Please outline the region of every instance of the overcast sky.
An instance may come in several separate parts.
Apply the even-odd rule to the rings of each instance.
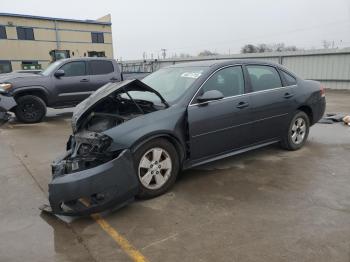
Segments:
[[[167,49],[167,55],[186,53],[197,55],[200,51],[207,49],[221,53],[238,53],[243,45],[247,43],[271,43],[282,42],[302,48],[321,48],[323,40],[334,41],[335,46],[342,47],[350,47],[350,0],[233,0],[175,0],[171,1],[163,0],[131,0],[127,1],[109,0],[100,0],[96,1],[78,0],[41,1],[37,0],[2,0],[0,12],[14,13],[80,19],[96,19],[109,13],[112,15],[112,23],[115,57],[125,60],[142,58],[143,52],[147,52],[149,58],[152,52],[155,59],[163,48]]]

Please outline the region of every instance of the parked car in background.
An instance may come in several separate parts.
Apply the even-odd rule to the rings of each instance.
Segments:
[[[122,80],[122,75],[116,61],[112,59],[100,58],[76,58],[72,59],[63,59],[55,62],[50,65],[43,71],[37,74],[23,73],[13,73],[0,75],[0,116],[5,121],[8,116],[7,111],[14,112],[18,120],[25,123],[33,123],[40,122],[45,116],[47,107],[58,108],[71,107],[76,105],[85,99],[99,88],[109,82],[118,82]]]
[[[69,138],[65,155],[54,162],[52,166],[53,177],[49,187],[49,196],[50,206],[44,207],[45,211],[66,215],[82,215],[125,204],[136,196],[140,198],[151,198],[164,193],[173,185],[180,171],[212,161],[276,143],[288,150],[299,150],[306,142],[309,132],[309,128],[321,118],[325,110],[325,89],[319,82],[301,79],[280,65],[258,61],[240,60],[231,61],[208,61],[174,65],[170,67],[161,69],[141,80],[132,80],[107,84],[76,107],[72,120],[73,133]],[[78,200],[82,198],[86,201],[84,205]]]

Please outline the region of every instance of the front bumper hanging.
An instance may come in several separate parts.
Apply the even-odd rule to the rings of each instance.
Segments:
[[[49,195],[50,209],[45,208],[44,211],[59,215],[72,216],[83,216],[122,206],[131,201],[137,193],[138,189],[138,183],[134,168],[132,156],[130,150],[123,150],[118,157],[108,162],[92,168],[68,174],[64,174],[64,168],[65,160],[70,154],[69,150],[65,156],[55,161],[52,166],[53,178],[49,185]]]
[[[0,125],[4,124],[5,123],[9,120],[11,115],[7,112],[16,106],[17,104],[15,100],[12,96],[7,96],[0,94]]]

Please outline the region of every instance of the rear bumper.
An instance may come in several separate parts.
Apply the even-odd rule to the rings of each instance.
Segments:
[[[323,116],[325,112],[326,106],[326,101],[325,97],[321,97],[317,102],[312,105],[313,119],[313,124],[317,123]]]
[[[61,215],[72,216],[83,216],[124,205],[134,198],[138,190],[138,182],[135,173],[131,154],[129,150],[124,150],[118,157],[108,162],[93,168],[69,174],[63,174],[64,166],[64,160],[70,153],[54,162],[52,166],[53,172],[53,178],[49,186],[49,200],[51,207],[52,213]],[[89,203],[82,204],[81,198]]]
[[[17,104],[15,100],[12,96],[8,96],[1,94],[0,95],[0,125],[8,121],[10,117],[10,114],[6,113],[10,110],[16,106]]]

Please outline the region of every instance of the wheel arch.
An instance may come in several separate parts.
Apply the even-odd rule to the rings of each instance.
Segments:
[[[48,95],[46,91],[42,88],[38,87],[29,87],[31,88],[26,88],[15,91],[15,93],[13,95],[16,101],[20,97],[22,97],[26,95],[31,95],[36,96],[42,99],[47,107],[48,103]]]
[[[158,134],[153,134],[149,136],[145,137],[142,138],[135,142],[131,147],[131,152],[134,152],[146,143],[147,143],[152,140],[159,139],[164,139],[171,143],[175,148],[179,156],[180,163],[180,167],[181,167],[184,161],[186,156],[185,153],[186,152],[184,146],[180,141],[181,140],[174,135],[169,133],[156,133]]]
[[[313,125],[314,123],[313,111],[311,107],[306,105],[303,105],[299,107],[298,110],[303,112],[309,117],[310,125]]]

